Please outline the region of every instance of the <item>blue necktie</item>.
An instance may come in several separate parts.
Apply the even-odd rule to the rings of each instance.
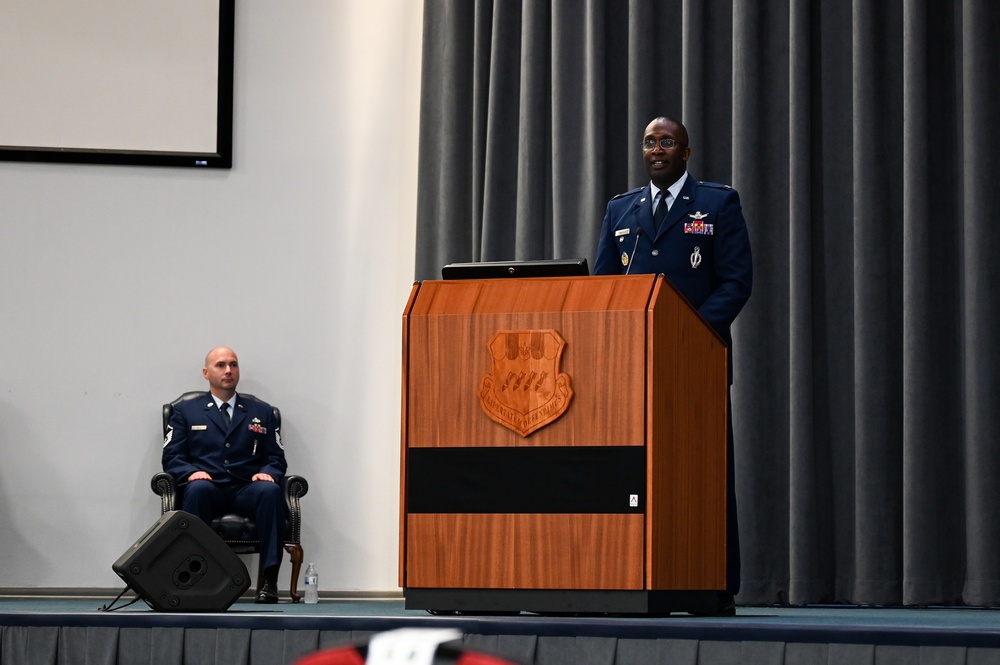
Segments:
[[[660,190],[657,195],[658,201],[653,217],[656,229],[658,231],[664,220],[667,215],[668,209],[666,200],[667,192],[666,190]]]
[[[227,427],[230,423],[230,418],[229,409],[230,405],[227,403],[223,403],[220,407],[221,412],[224,423]]]

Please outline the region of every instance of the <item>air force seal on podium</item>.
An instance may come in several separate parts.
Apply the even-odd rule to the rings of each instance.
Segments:
[[[573,396],[570,375],[560,372],[561,359],[566,343],[556,330],[506,330],[497,332],[488,345],[492,361],[492,371],[483,376],[479,391],[480,403],[485,413],[494,421],[525,437],[556,420],[566,411]]]

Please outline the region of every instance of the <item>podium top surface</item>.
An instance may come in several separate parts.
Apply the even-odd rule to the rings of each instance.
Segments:
[[[419,285],[419,296],[412,304],[411,315],[438,315],[512,313],[550,311],[614,311],[645,310],[649,305],[658,276],[649,274],[630,276],[605,276],[463,280],[426,280]]]

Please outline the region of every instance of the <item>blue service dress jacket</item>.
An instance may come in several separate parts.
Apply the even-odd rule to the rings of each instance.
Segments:
[[[173,475],[179,483],[186,484],[188,477],[196,471],[204,471],[210,474],[216,483],[250,483],[256,473],[270,474],[276,483],[280,483],[287,469],[287,465],[272,407],[264,402],[245,398],[238,394],[236,403],[228,428],[224,424],[222,415],[210,393],[206,392],[203,396],[176,404],[169,422],[162,453],[163,470]]]
[[[738,194],[731,186],[695,180],[690,174],[658,231],[655,227],[649,185],[616,196],[608,203],[599,240],[593,274],[664,274],[732,349],[730,326],[749,298],[752,286],[752,261],[749,237]]]

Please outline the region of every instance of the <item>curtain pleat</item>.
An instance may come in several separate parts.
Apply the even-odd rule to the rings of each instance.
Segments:
[[[1000,359],[993,340],[1000,318],[1000,187],[1000,133],[995,120],[1000,94],[1000,4],[989,0],[890,0],[886,2],[818,3],[807,0],[560,0],[526,3],[510,0],[425,0],[416,278],[434,280],[449,261],[593,257],[607,199],[647,181],[638,143],[646,123],[658,114],[678,117],[688,126],[693,177],[732,184],[740,193],[754,250],[754,294],[733,327],[735,376],[733,401],[743,574],[741,603],[921,605],[940,604],[1000,605],[1000,522],[992,517],[1000,500],[1000,439],[991,425],[1000,407]]]
[[[853,394],[855,466],[854,526],[856,567],[854,585],[847,597],[863,605],[901,597],[902,561],[902,527],[893,517],[902,514],[902,474],[901,403],[902,355],[894,337],[901,324],[901,293],[898,289],[901,264],[901,219],[893,214],[901,202],[901,146],[894,138],[890,119],[899,117],[900,59],[885,43],[900,43],[892,30],[901,26],[901,7],[897,2],[871,3],[856,1],[853,7],[852,44],[853,60],[852,83],[853,136],[848,135],[853,144],[851,214],[843,229],[854,240],[851,251],[853,300]],[[881,552],[879,557],[865,556],[866,552]]]
[[[960,97],[955,73],[962,63],[956,60],[956,7],[912,0],[904,7],[904,109],[903,113],[904,205],[904,320],[902,328],[904,351],[904,530],[904,603],[916,604],[960,602],[964,569],[964,521],[972,516],[966,513],[963,498],[963,467],[958,308],[960,299],[959,268],[960,224],[945,224],[944,219],[961,219],[960,198],[961,176],[957,110]],[[933,144],[947,145],[940,160],[933,159]]]
[[[83,627],[65,626],[59,628],[57,659],[58,665],[76,665],[82,663],[89,665],[116,665],[120,662],[119,657],[119,627]]]
[[[1000,447],[993,417],[1000,409],[1000,355],[996,350],[994,334],[1000,327],[1000,307],[994,294],[1000,279],[1000,240],[990,231],[988,219],[995,225],[1000,209],[1000,189],[996,185],[996,175],[1000,170],[1000,130],[996,121],[996,111],[1000,93],[1000,53],[994,44],[1000,31],[1000,11],[995,4],[964,2],[962,64],[962,151],[966,177],[962,197],[962,299],[961,304],[962,338],[963,396],[961,407],[963,413],[967,512],[979,516],[991,516],[1000,502]],[[1000,520],[986,518],[968,522],[962,538],[966,544],[967,568],[963,597],[972,605],[996,604],[1000,593]]]
[[[1,626],[0,631],[0,665],[57,665],[57,647],[60,631],[58,627],[6,626]]]

